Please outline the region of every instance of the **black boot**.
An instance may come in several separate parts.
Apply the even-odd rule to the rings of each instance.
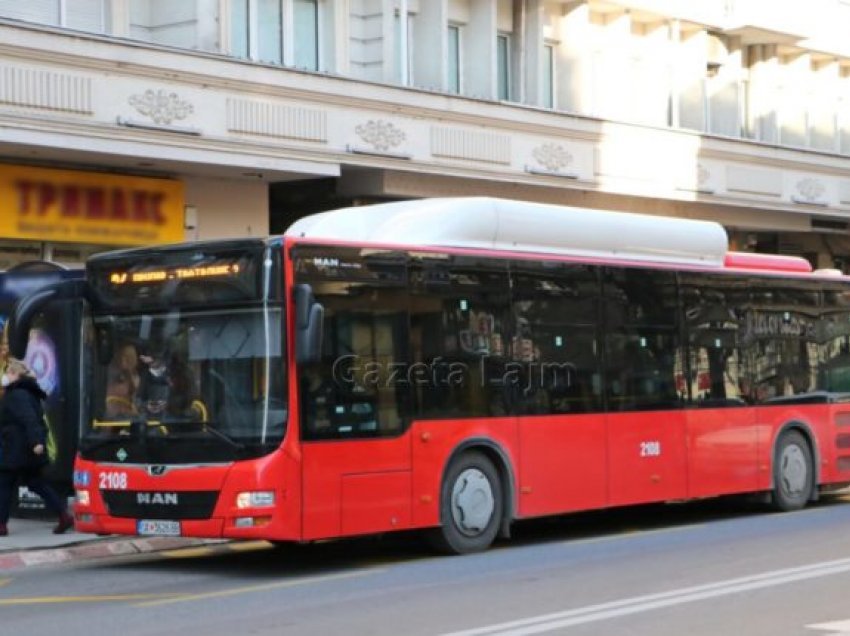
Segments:
[[[66,512],[60,514],[58,522],[53,531],[54,534],[64,534],[67,530],[72,528],[74,524],[74,520],[72,516]]]

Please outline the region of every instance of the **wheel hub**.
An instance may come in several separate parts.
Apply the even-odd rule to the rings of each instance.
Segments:
[[[476,468],[468,468],[460,474],[454,484],[452,492],[452,514],[455,525],[463,533],[469,535],[475,535],[483,532],[495,511],[495,501],[491,485],[484,473]]]
[[[802,493],[807,485],[808,478],[806,464],[806,459],[802,450],[797,446],[788,446],[783,450],[781,460],[781,479],[784,490],[790,495],[798,495]]]

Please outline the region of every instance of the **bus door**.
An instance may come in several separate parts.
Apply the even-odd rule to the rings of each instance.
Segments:
[[[650,269],[605,267],[603,271],[603,319],[608,443],[609,505],[624,505],[681,498],[687,495],[685,396],[677,390],[676,377],[685,369],[676,277],[674,272]]]
[[[409,385],[400,361],[408,360],[408,303],[405,260],[395,252],[299,245],[295,255],[296,283],[309,283],[317,301],[324,307],[324,328],[321,360],[298,368],[303,476],[303,538],[308,539],[379,532],[409,527],[411,522],[410,496],[411,486],[410,442],[404,430],[409,420]]]
[[[746,332],[745,311],[749,304],[749,284],[746,278],[692,273],[681,275],[681,290],[688,346],[686,371],[677,380],[679,390],[687,393],[688,497],[701,497],[757,490],[758,431],[756,410],[754,406],[755,389],[749,375],[752,340]]]

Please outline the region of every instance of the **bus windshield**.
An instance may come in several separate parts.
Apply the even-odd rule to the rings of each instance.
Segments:
[[[94,340],[91,353],[90,412],[80,445],[83,458],[132,463],[189,463],[226,461],[265,454],[277,447],[283,438],[287,417],[285,365],[282,342],[282,306],[278,304],[211,310],[195,309],[182,311],[177,308],[141,314],[100,314],[92,317]]]

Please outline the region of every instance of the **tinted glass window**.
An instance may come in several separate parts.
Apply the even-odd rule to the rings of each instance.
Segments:
[[[509,326],[510,316],[508,273],[506,263],[468,257],[413,253],[410,270],[412,361],[410,372],[418,417],[427,418],[497,416],[507,414],[510,408],[512,387],[506,364],[511,352],[522,346],[521,342],[511,342]]]
[[[392,436],[401,433],[409,415],[409,389],[404,361],[408,360],[408,301],[405,257],[393,251],[299,247],[295,256],[296,282],[310,284],[317,301],[324,306],[325,314],[321,362],[302,366],[299,371],[302,419],[302,436],[305,440]]]
[[[754,391],[747,371],[749,350],[745,332],[745,312],[749,302],[749,282],[747,278],[684,273],[680,277],[682,303],[689,348],[688,365],[684,376],[677,376],[677,388],[680,393],[684,391],[692,405],[712,408],[744,405],[752,401]]]
[[[818,331],[819,353],[819,367],[818,388],[825,391],[842,392],[850,392],[850,288],[845,284],[828,284],[823,294],[824,304]]]
[[[751,304],[746,316],[746,334],[753,344],[753,380],[755,387],[755,397],[758,402],[781,400],[812,393],[815,389],[818,372],[818,357],[817,332],[820,310],[819,293],[805,289],[811,287],[810,283],[776,279],[753,279],[750,283]]]
[[[676,379],[684,374],[683,357],[679,334],[679,315],[675,274],[671,272],[628,268],[603,268],[604,310],[606,333],[605,346],[608,408],[613,411],[669,408],[681,405],[683,396],[677,389]]]
[[[512,357],[509,368],[517,373],[517,403],[520,413],[531,414],[562,413],[583,413],[601,410],[602,395],[597,336],[600,285],[596,267],[558,263],[541,264],[527,261],[512,262],[513,319],[515,334],[513,338]]]
[[[97,336],[91,345],[95,354],[90,360],[93,370],[90,382],[92,421],[86,421],[80,448],[86,458],[113,460],[119,447],[133,463],[185,463],[227,460],[270,452],[283,438],[287,416],[285,361],[283,346],[282,306],[230,308],[226,311],[172,311],[131,315],[94,315],[93,324]]]

